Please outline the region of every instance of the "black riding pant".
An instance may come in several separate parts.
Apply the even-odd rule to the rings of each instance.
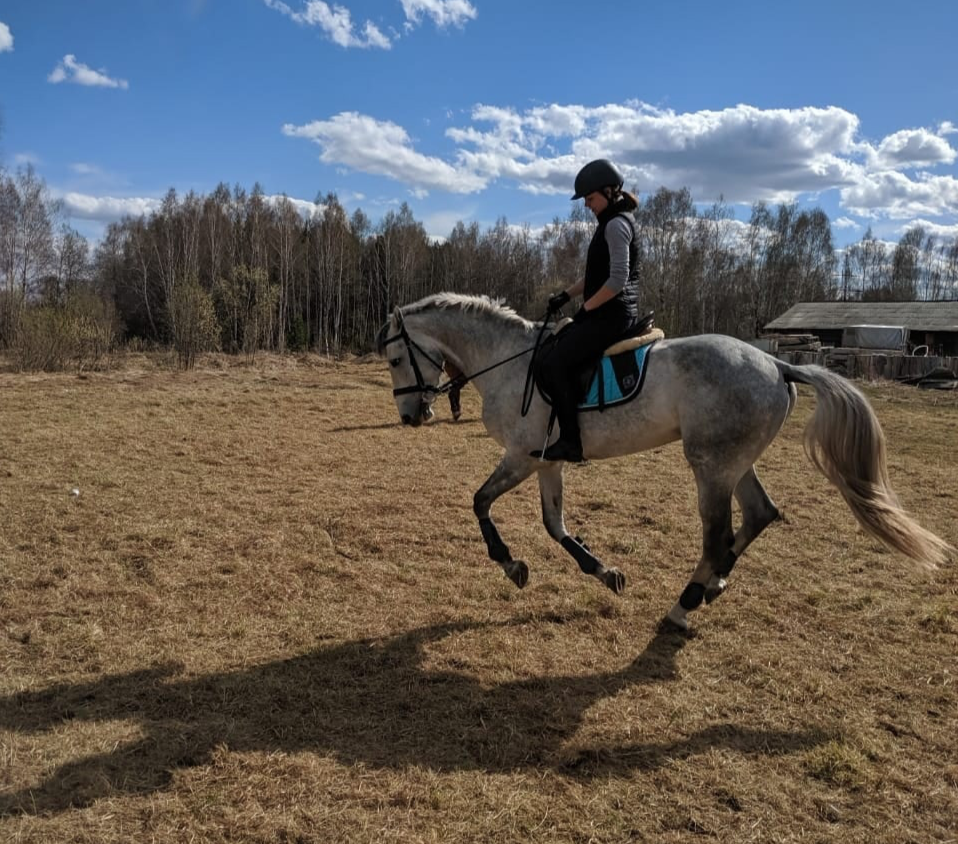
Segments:
[[[587,314],[585,318],[568,326],[557,335],[555,345],[539,364],[539,376],[553,403],[560,427],[560,435],[565,439],[578,439],[579,433],[577,406],[582,397],[582,382],[587,371],[592,369],[601,357],[604,350],[632,326],[633,320],[625,309],[617,307],[618,302],[611,302]]]

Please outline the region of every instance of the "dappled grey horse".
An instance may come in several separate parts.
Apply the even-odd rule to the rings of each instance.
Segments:
[[[813,386],[818,406],[805,431],[805,449],[812,461],[837,488],[863,528],[887,546],[929,567],[943,561],[953,548],[920,526],[902,509],[888,479],[883,432],[865,396],[847,380],[818,366],[791,366],[734,338],[715,334],[659,341],[649,352],[643,391],[633,402],[582,416],[582,439],[585,458],[595,460],[635,453],[681,439],[696,481],[703,532],[702,557],[683,593],[666,618],[686,629],[688,612],[721,595],[738,557],[780,513],[756,476],[754,464],[777,434],[797,400],[796,382]],[[538,472],[544,524],[549,534],[588,572],[618,594],[625,586],[624,574],[606,566],[579,540],[566,532],[562,508],[562,464],[540,461],[529,454],[543,446],[551,408],[536,394],[523,416],[524,383],[530,355],[542,328],[487,297],[440,293],[395,310],[377,338],[379,351],[389,362],[398,412],[404,424],[421,425],[438,393],[443,364],[448,360],[472,382],[482,397],[482,420],[489,434],[506,450],[501,462],[474,496],[474,509],[490,556],[516,585],[523,588],[529,575],[525,562],[513,558],[490,516],[491,506],[500,496]],[[742,526],[732,531],[732,495],[741,507]]]

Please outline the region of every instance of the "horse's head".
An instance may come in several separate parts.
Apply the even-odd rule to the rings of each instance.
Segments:
[[[422,337],[414,338],[407,328],[401,310],[396,307],[391,318],[380,331],[377,337],[377,350],[389,363],[393,386],[393,392],[401,419],[404,425],[418,426],[433,416],[432,405],[437,395],[436,389],[443,371],[443,358],[440,352],[430,346],[428,338]]]

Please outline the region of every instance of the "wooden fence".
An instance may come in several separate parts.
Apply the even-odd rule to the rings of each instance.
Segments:
[[[778,351],[777,358],[798,365],[817,364],[840,372],[848,377],[869,380],[878,380],[882,379],[915,382],[925,378],[947,381],[949,371],[953,380],[958,382],[958,357],[917,356],[889,353],[869,353],[845,349],[831,349],[819,351]]]

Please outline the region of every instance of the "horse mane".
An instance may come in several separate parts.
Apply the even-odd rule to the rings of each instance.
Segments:
[[[463,312],[472,312],[521,327],[527,327],[531,324],[500,299],[494,299],[486,295],[479,295],[443,292],[427,296],[400,309],[404,317],[439,310],[457,310]],[[379,356],[385,356],[385,344],[392,321],[390,318],[382,327],[376,336],[376,346]]]
[[[484,294],[480,295],[444,292],[425,297],[400,309],[404,316],[435,310],[459,310],[465,312],[474,312],[480,315],[486,315],[521,326],[530,324],[512,308],[504,304],[504,300],[492,298]]]

